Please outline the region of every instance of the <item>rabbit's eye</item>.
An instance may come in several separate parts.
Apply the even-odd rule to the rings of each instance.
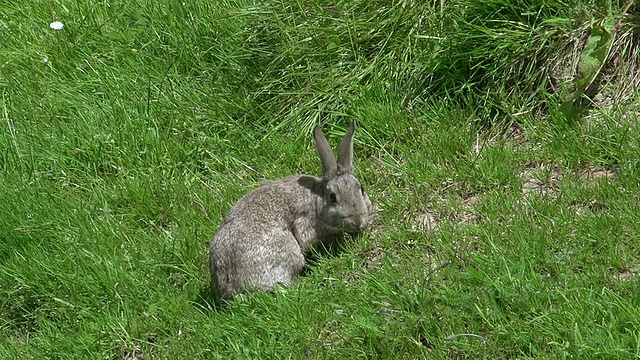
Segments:
[[[331,204],[337,204],[337,199],[336,194],[332,192],[331,194],[330,192],[330,200]]]

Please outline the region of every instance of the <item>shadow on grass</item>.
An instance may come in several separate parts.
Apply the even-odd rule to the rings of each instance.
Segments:
[[[317,264],[324,258],[331,257],[335,257],[346,251],[347,243],[361,235],[357,234],[352,235],[348,234],[343,237],[327,243],[319,243],[310,249],[309,253],[305,257],[305,266],[297,276],[304,277],[310,273]]]
[[[217,303],[216,300],[215,291],[212,285],[210,284],[199,290],[198,294],[194,300],[193,299],[193,304],[199,308],[204,314],[208,314],[221,311],[224,307],[224,303]]]

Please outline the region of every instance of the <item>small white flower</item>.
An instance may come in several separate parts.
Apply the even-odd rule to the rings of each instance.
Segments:
[[[64,28],[64,24],[62,22],[58,21],[55,21],[50,23],[50,28],[54,30],[62,30]]]
[[[43,57],[43,62],[44,64],[48,64],[49,63],[49,59],[45,57],[44,59]]]

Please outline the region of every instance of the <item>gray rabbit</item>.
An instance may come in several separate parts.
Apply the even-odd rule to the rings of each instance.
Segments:
[[[323,178],[306,175],[296,175],[264,184],[245,195],[230,210],[211,243],[209,260],[212,282],[218,300],[227,300],[238,294],[252,289],[271,290],[278,284],[289,286],[293,281],[295,275],[302,271],[305,265],[305,256],[311,248],[318,243],[330,244],[340,240],[345,233],[356,234],[368,227],[373,214],[372,204],[362,185],[355,175],[352,163],[354,126],[352,123],[339,146],[337,161],[327,140],[318,125],[313,130],[315,145],[321,160],[324,174]]]

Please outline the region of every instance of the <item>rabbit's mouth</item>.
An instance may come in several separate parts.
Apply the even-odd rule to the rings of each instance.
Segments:
[[[357,233],[361,232],[367,228],[369,224],[368,216],[364,215],[359,215],[350,217],[343,219],[343,226],[345,231],[349,233]]]

